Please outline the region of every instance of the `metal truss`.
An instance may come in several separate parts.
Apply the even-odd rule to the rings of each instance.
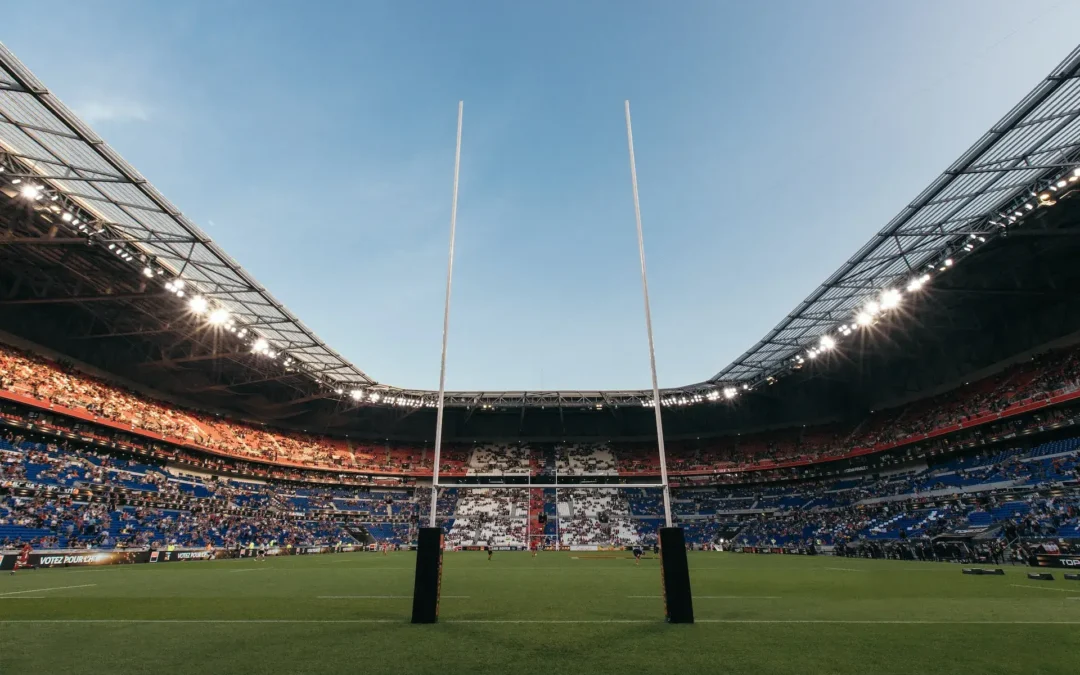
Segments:
[[[949,258],[958,260],[968,252],[970,239],[982,242],[1020,225],[1029,212],[1053,201],[1052,191],[1045,203],[1038,198],[1040,193],[1064,188],[1066,177],[1072,178],[1080,153],[1080,46],[910,204],[754,346],[712,378],[711,382],[756,382],[782,373],[795,366],[796,356],[814,347],[825,334],[835,335],[839,324],[850,323],[856,311],[887,288],[898,288]]]
[[[187,218],[65,106],[3,45],[0,43],[0,162],[6,179],[39,185],[75,214],[85,229],[77,230],[69,221],[56,223],[75,235],[86,234],[104,245],[121,244],[133,251],[132,261],[166,271],[170,277],[182,278],[191,288],[230,312],[238,324],[268,341],[273,349],[286,353],[321,383],[375,384],[373,380],[326,345]],[[47,242],[54,246],[78,237],[74,236]]]

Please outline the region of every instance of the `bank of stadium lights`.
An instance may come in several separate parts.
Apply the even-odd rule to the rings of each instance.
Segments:
[[[901,304],[902,298],[901,292],[896,289],[887,289],[881,293],[880,305],[882,310],[888,311],[896,308]]]
[[[919,290],[931,279],[929,274],[925,274],[921,276],[913,278],[907,285],[906,289],[910,294]]]
[[[185,289],[186,284],[184,280],[177,277],[176,279],[166,282],[164,286],[167,290],[173,293],[178,297],[183,298],[185,294],[184,287]]]
[[[20,193],[22,197],[31,201],[36,201],[41,199],[43,190],[41,186],[31,183],[27,183],[20,188]],[[17,184],[21,182],[19,179],[15,179],[13,183]]]
[[[206,313],[209,305],[206,299],[202,296],[194,296],[189,300],[188,305],[190,311],[197,315],[202,315]]]
[[[209,313],[207,321],[210,325],[217,326],[224,326],[229,320],[229,312],[223,308],[216,308]]]

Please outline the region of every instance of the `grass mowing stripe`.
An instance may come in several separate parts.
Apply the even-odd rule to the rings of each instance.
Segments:
[[[39,589],[33,589],[4,593],[0,593],[0,597],[18,595],[29,593],[50,591],[90,587],[98,585],[96,584],[84,584],[82,585],[64,586]]]
[[[1014,587],[1032,589],[1036,590],[1051,591],[1069,593],[1080,593],[1080,589],[1061,589],[1019,584],[1009,584]]]

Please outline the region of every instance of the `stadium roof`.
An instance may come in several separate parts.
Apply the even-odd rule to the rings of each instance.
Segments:
[[[1045,189],[1051,189],[1058,178],[1076,166],[1080,146],[1080,46],[911,203],[902,209],[887,225],[754,346],[712,378],[712,382],[761,380],[787,368],[795,357],[814,347],[825,334],[836,335],[837,326],[851,322],[857,310],[887,288],[903,288],[912,277],[919,277],[941,261],[963,255],[965,242],[974,237],[988,238],[1016,224],[1015,209]]]
[[[183,278],[189,298],[196,291],[215,306],[227,310],[237,329],[246,329],[249,347],[262,337],[278,359],[290,359],[345,405],[393,405],[416,408],[435,405],[434,391],[401,389],[378,383],[323,343],[44,87],[16,57],[0,43],[0,166],[7,180],[34,181],[47,199],[55,199],[55,215],[66,209],[88,222],[54,219],[72,235],[127,247],[133,272],[154,270],[159,283]],[[664,406],[721,401],[791,369],[827,335],[842,343],[857,311],[886,289],[899,289],[949,260],[958,262],[972,246],[1023,225],[1025,213],[1042,205],[1037,196],[1075,168],[1080,150],[1080,46],[1009,113],[756,345],[708,381],[661,391]],[[652,405],[652,391],[494,392],[448,392],[446,405],[467,408],[545,407],[596,408]]]
[[[237,320],[304,365],[313,373],[330,381],[369,385],[374,381],[324,343],[259,284],[64,105],[3,45],[0,43],[0,151],[16,164],[8,167],[9,177],[27,168],[31,173],[24,175],[50,187],[92,215],[103,240],[125,241],[157,266],[180,278],[228,310]]]

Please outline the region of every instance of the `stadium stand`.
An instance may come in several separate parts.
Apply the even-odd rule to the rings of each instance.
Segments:
[[[413,488],[414,479],[431,473],[430,452],[422,446],[366,443],[257,427],[152,400],[58,363],[10,347],[0,347],[0,420],[13,428],[0,443],[0,545],[71,546],[238,546],[275,541],[297,545],[357,540],[408,546],[428,508],[429,488]],[[693,546],[798,546],[885,554],[884,547],[972,528],[990,531],[1013,547],[1023,538],[1077,536],[1080,437],[1057,437],[1033,444],[1001,441],[1065,424],[1080,416],[1061,395],[1078,391],[1078,349],[1049,352],[964,387],[876,414],[857,424],[793,429],[669,444],[669,462],[685,484],[674,492],[673,513]],[[569,547],[622,547],[654,542],[662,517],[662,499],[655,488],[528,490],[523,488],[441,489],[438,502],[439,519],[451,547],[525,548],[531,535]],[[448,477],[599,477],[656,475],[659,461],[649,444],[576,443],[526,445],[489,443],[446,447],[440,469]],[[863,474],[816,478],[811,473],[840,459]],[[34,433],[20,433],[19,425],[33,425]]]
[[[90,377],[67,366],[0,345],[0,389],[9,399],[77,413],[93,421],[118,423],[130,431],[147,432],[163,440],[197,447],[218,455],[289,467],[417,476],[431,473],[431,455],[426,448],[363,444],[352,441],[255,427],[160,403]],[[1048,405],[1052,398],[1080,394],[1080,348],[1053,351],[975,383],[926,400],[882,412],[851,428],[825,427],[774,432],[682,446],[673,444],[670,462],[673,474],[766,470],[873,453],[1003,419],[1011,412],[1026,412]],[[639,475],[657,472],[656,450],[650,447],[611,447],[605,444],[559,444],[555,449],[552,471],[561,476],[594,475]],[[549,466],[543,452],[524,446],[481,445],[470,448],[449,448],[443,454],[440,472],[449,476],[527,475],[536,462]]]

